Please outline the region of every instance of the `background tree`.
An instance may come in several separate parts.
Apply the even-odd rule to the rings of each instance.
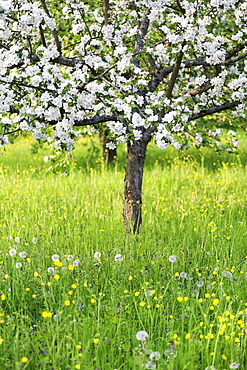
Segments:
[[[1,74],[0,109],[2,126],[1,145],[8,144],[8,135],[19,130],[31,131],[36,140],[53,142],[57,150],[73,151],[73,142],[77,136],[87,133],[89,126],[98,131],[110,133],[111,141],[106,144],[109,149],[114,149],[117,142],[127,142],[127,154],[124,199],[124,223],[127,231],[139,231],[141,223],[142,185],[143,169],[148,142],[154,139],[158,146],[164,149],[171,145],[178,149],[186,148],[190,145],[219,147],[223,150],[232,150],[238,145],[233,131],[229,131],[224,145],[218,140],[222,130],[205,123],[201,118],[230,109],[237,115],[244,116],[247,83],[246,42],[247,1],[226,0],[196,1],[162,0],[114,1],[101,3],[76,0],[67,0],[59,4],[54,0],[46,1],[0,1],[0,69]]]

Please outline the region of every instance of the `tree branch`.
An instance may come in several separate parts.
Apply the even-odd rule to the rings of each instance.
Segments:
[[[55,93],[57,96],[58,94],[56,90],[54,90],[48,88],[37,86],[32,85],[23,83],[24,82],[14,81],[10,82],[2,80],[0,80],[1,83],[8,85],[13,85],[20,86],[28,88],[31,88],[42,92],[43,91],[52,92],[50,93]]]
[[[172,74],[170,79],[169,84],[167,88],[166,95],[167,98],[170,99],[172,94],[172,91],[174,87],[178,74],[181,65],[183,54],[183,53],[181,50],[176,60],[175,64],[173,68]]]
[[[148,15],[150,10],[148,9],[144,14],[140,22],[139,29],[140,34],[137,38],[134,52],[135,54],[139,52],[143,49],[144,43],[144,38],[146,35],[148,31],[150,21],[149,23],[149,20]],[[139,67],[140,62],[138,58],[137,57],[133,57],[133,64],[137,67]]]
[[[223,104],[208,108],[197,113],[192,114],[189,118],[188,120],[191,121],[209,115],[216,113],[218,113],[226,110],[235,108],[236,107],[240,104],[243,103],[239,100],[235,100],[237,101],[228,102]]]
[[[110,10],[109,4],[109,0],[102,0],[103,4],[103,8],[104,20],[104,24],[107,25],[108,25],[109,17],[109,8]]]
[[[56,29],[53,29],[52,31],[55,42],[55,43],[57,47],[58,52],[61,54],[62,46],[61,48],[61,43],[59,39],[58,33]],[[45,12],[48,16],[49,17],[51,18],[51,16],[47,7],[45,0],[40,0],[42,4],[43,8]]]
[[[101,123],[112,121],[118,121],[119,119],[117,116],[113,115],[103,115],[101,116],[95,116],[93,117],[80,120],[76,120],[74,124],[74,126],[84,126],[91,125],[93,126],[98,124]]]
[[[21,131],[21,129],[19,128],[17,129],[15,129],[15,130],[3,133],[2,136],[9,135],[9,134],[13,134],[13,133]]]
[[[238,45],[232,49],[226,52],[226,60],[228,60],[233,56],[237,54],[247,46],[247,40],[242,43]]]

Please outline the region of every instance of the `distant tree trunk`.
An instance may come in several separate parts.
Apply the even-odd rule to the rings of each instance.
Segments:
[[[133,232],[134,233],[139,233],[142,220],[142,188],[143,170],[145,159],[147,147],[149,140],[138,140],[127,144],[127,157],[125,175],[124,205],[123,216],[124,223],[125,229],[127,233]]]
[[[113,149],[110,149],[106,147],[106,145],[108,142],[107,134],[107,130],[106,129],[103,133],[103,158],[105,163],[109,164],[113,164],[116,159],[117,155],[117,148]]]

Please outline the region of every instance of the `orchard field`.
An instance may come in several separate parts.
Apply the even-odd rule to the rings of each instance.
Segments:
[[[76,147],[73,158],[54,167],[53,171],[48,169],[51,165],[42,159],[50,153],[46,147],[35,153],[31,152],[30,138],[26,137],[7,147],[0,158],[0,241],[0,369],[27,369],[62,370],[83,369],[92,370],[165,369],[172,370],[247,369],[247,189],[246,185],[247,153],[244,139],[238,154],[215,154],[206,150],[191,150],[181,154],[174,150],[159,150],[150,145],[144,175],[143,200],[143,223],[140,235],[125,234],[122,222],[122,206],[125,150],[120,148],[115,167],[107,169],[102,162],[96,142],[85,139]]]

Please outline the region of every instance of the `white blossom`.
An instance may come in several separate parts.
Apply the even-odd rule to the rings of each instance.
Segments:
[[[182,1],[183,14],[172,8],[169,1],[135,0],[136,9],[129,9],[125,1],[115,2],[111,10],[111,22],[105,24],[101,10],[90,3],[86,4],[81,1],[65,1],[56,17],[66,24],[66,33],[59,33],[59,41],[55,38],[56,20],[51,7],[49,16],[44,10],[41,2],[0,0],[0,41],[2,45],[0,59],[1,88],[0,93],[0,118],[2,125],[0,136],[0,147],[9,144],[8,133],[17,130],[30,131],[35,140],[52,142],[56,150],[71,152],[79,132],[73,128],[82,125],[81,135],[87,135],[108,127],[110,134],[108,149],[114,149],[118,142],[138,141],[143,139],[147,131],[160,149],[165,149],[171,144],[177,149],[185,148],[188,140],[194,138],[193,146],[198,147],[207,143],[203,136],[208,136],[215,139],[215,145],[219,147],[221,128],[213,129],[208,126],[202,130],[190,121],[193,114],[233,101],[237,102],[233,115],[245,118],[247,86],[247,61],[240,57],[244,54],[244,50],[237,51],[239,45],[245,41],[247,32],[247,12],[246,1],[236,5],[235,0],[212,0],[200,3],[200,7],[190,1]],[[166,99],[167,91],[177,56],[181,51],[183,58],[170,97]],[[228,134],[227,145],[230,151],[240,145],[234,134]],[[108,117],[103,124],[93,123],[91,128],[85,126],[85,122],[96,117]],[[141,20],[148,8],[149,26],[147,32],[141,27]],[[84,11],[87,16],[87,22],[82,22],[81,15]],[[68,43],[74,36],[77,43]],[[109,121],[109,115],[114,119]]]

